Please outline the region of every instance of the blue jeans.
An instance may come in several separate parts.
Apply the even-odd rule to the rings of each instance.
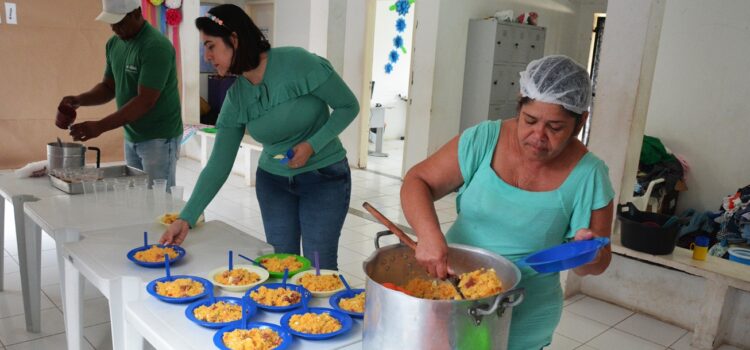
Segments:
[[[256,179],[256,192],[261,211],[267,242],[272,245],[277,253],[300,254],[300,237],[304,255],[312,261],[316,250],[319,255],[320,268],[337,270],[337,258],[338,242],[349,205],[351,192],[351,175],[347,159],[343,160],[323,168],[306,172],[292,177],[278,176],[258,168]]]
[[[175,185],[175,180],[176,164],[179,157],[180,149],[180,143],[182,135],[171,139],[155,139],[134,143],[125,140],[125,157],[127,165],[145,171],[149,176],[149,180],[158,179],[167,179],[167,189]]]

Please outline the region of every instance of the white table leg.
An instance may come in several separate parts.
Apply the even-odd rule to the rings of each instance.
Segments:
[[[0,259],[0,291],[4,290],[4,272],[5,274],[4,265],[4,248],[5,226],[5,198],[0,197],[0,254],[2,254],[2,259]]]
[[[252,172],[252,163],[251,158],[252,149],[249,147],[243,147],[244,163],[244,168],[245,182],[247,186],[251,186],[253,185]]]
[[[249,186],[256,186],[256,175],[258,166],[262,151],[257,149],[250,149],[250,170],[249,168],[250,176],[250,182]]]
[[[23,207],[24,202],[39,200],[31,196],[15,196],[13,200],[14,213],[17,239],[22,290],[27,331],[37,333],[41,331],[41,313],[40,308],[41,288],[41,230],[39,226],[25,215]]]
[[[206,166],[208,158],[208,143],[207,136],[203,134],[201,134],[200,157],[201,168],[203,168]]]
[[[59,281],[60,293],[62,300],[65,300],[65,286],[66,278],[64,261],[66,260],[64,254],[64,244],[70,242],[75,242],[80,240],[80,235],[77,231],[73,231],[63,230],[63,232],[56,232],[51,235],[55,241],[56,247],[56,252],[58,264]],[[65,306],[63,303],[63,312],[65,312]]]
[[[65,290],[63,295],[64,307],[64,316],[67,340],[67,348],[70,350],[77,350],[82,348],[83,337],[82,326],[82,320],[83,280],[79,272],[73,263],[68,259],[63,259],[65,280]]]
[[[129,349],[138,350],[143,349],[143,336],[127,323],[125,315],[125,305],[130,302],[138,300],[142,286],[140,279],[132,277],[124,277],[114,283],[110,291],[109,303],[113,349]]]

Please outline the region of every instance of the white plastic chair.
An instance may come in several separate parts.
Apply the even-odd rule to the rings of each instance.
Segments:
[[[637,197],[633,198],[632,202],[636,207],[640,211],[647,211],[648,207],[650,206],[653,212],[658,211],[658,199],[654,198],[651,198],[651,194],[655,185],[656,185],[665,181],[665,178],[659,178],[651,181],[648,185],[644,195]]]

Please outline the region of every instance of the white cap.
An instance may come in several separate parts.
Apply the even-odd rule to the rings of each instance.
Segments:
[[[141,6],[141,0],[102,0],[102,11],[96,18],[96,20],[111,24],[115,24],[119,22],[129,13]]]

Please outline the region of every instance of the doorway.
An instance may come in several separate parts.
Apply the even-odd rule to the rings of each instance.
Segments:
[[[360,141],[361,147],[369,150],[365,170],[400,179],[403,165],[404,139],[406,132],[407,105],[409,90],[409,81],[411,73],[411,61],[415,3],[410,1],[408,9],[400,8],[401,12],[394,6],[394,0],[375,0],[374,27],[372,45],[372,68],[370,80],[370,118],[368,135]]]

